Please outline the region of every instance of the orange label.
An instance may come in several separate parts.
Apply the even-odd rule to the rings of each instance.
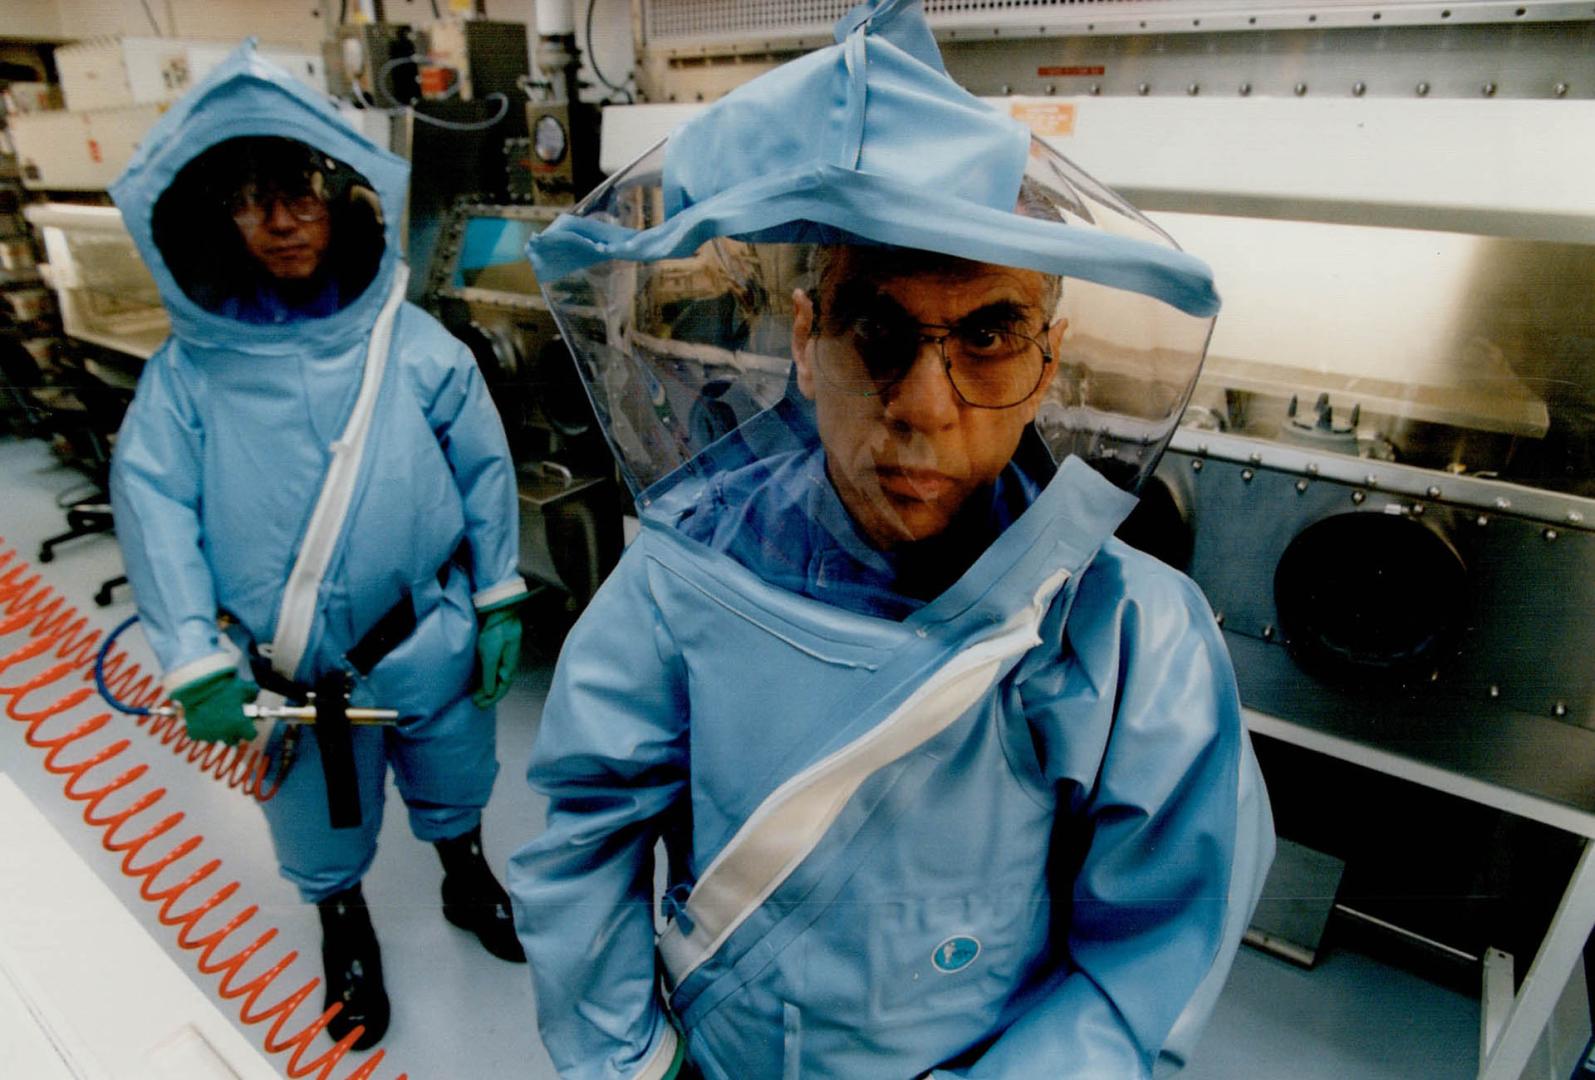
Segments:
[[[1069,102],[1042,100],[1016,100],[1011,103],[1011,115],[1028,126],[1036,136],[1067,136],[1073,133],[1076,115],[1076,104]]]
[[[103,160],[102,152],[98,141],[90,138],[87,142],[87,147],[91,161],[95,163],[101,163]]]

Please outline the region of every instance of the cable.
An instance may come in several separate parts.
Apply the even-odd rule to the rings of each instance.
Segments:
[[[97,689],[102,698],[118,711],[128,715],[143,716],[150,716],[150,708],[141,704],[128,704],[118,699],[105,681],[104,670],[109,653],[117,638],[127,629],[139,620],[139,615],[135,614],[128,617],[105,638],[96,655],[93,667],[93,674]]]
[[[238,893],[239,882],[229,881],[180,912],[175,910],[183,899],[222,869],[222,860],[211,856],[192,869],[167,870],[194,855],[205,839],[194,832],[159,852],[154,846],[186,820],[182,811],[172,811],[134,835],[167,793],[163,787],[150,787],[136,793],[128,790],[149,771],[141,762],[100,784],[104,766],[128,749],[131,740],[121,739],[92,750],[76,746],[84,755],[71,764],[62,760],[66,751],[107,726],[112,715],[100,712],[63,734],[43,734],[47,724],[85,702],[94,692],[68,679],[90,661],[99,633],[34,573],[13,548],[0,551],[0,639],[26,633],[25,644],[0,658],[0,677],[49,653],[57,662],[12,684],[0,683],[0,700],[6,700],[5,716],[25,725],[25,744],[43,752],[43,768],[63,780],[63,795],[83,804],[83,822],[101,833],[101,847],[120,858],[120,871],[139,882],[139,896],[154,905],[159,923],[174,928],[177,946],[196,953],[196,968],[205,976],[220,975],[215,987],[222,1000],[242,999],[238,1016],[245,1026],[271,1022],[261,1041],[268,1054],[290,1054],[283,1066],[288,1077],[328,1080],[364,1031],[358,1026],[312,1060],[303,1060],[343,1005],[337,1001],[295,1032],[283,1032],[303,1003],[319,989],[320,979],[311,979],[273,1004],[262,1005],[262,998],[299,956],[293,949],[247,979],[242,973],[279,934],[277,927],[266,927],[241,946],[240,932],[259,914],[259,905],[249,904],[229,915],[217,913]],[[370,1080],[386,1055],[379,1049],[344,1078],[348,1080]],[[122,672],[125,652],[109,661],[125,693],[138,674],[137,666]],[[141,706],[160,699],[147,675],[133,686]],[[65,693],[51,702],[32,701],[61,680],[69,680]],[[230,938],[237,947],[230,955],[219,956]]]
[[[390,101],[392,108],[403,108],[410,107],[405,103],[399,102],[393,91],[389,76],[393,69],[397,66],[407,63],[419,66],[419,58],[413,53],[406,56],[392,58],[382,65],[373,79],[373,87]]]
[[[501,92],[494,92],[482,100],[499,99],[499,110],[492,118],[477,122],[457,122],[429,116],[419,111],[413,110],[414,118],[439,127],[457,131],[468,131],[485,130],[492,127],[504,119],[508,112],[510,103],[507,95]]]
[[[485,130],[496,125],[507,115],[510,105],[507,95],[501,92],[495,92],[485,96],[484,101],[498,99],[499,107],[495,115],[487,120],[472,122],[449,121],[428,115],[416,109],[413,104],[400,103],[392,92],[388,77],[393,68],[404,63],[420,63],[417,54],[390,59],[379,70],[373,81],[376,88],[392,102],[391,108],[410,110],[415,119],[446,129],[460,131],[470,131]],[[459,93],[462,83],[457,79],[446,95],[435,100],[449,100]]]
[[[629,102],[635,100],[630,90],[623,85],[635,75],[635,70],[626,76],[622,85],[617,85],[609,81],[600,70],[597,60],[597,51],[593,41],[593,18],[597,0],[589,0],[585,21],[585,37],[588,63],[595,76],[603,85],[616,92],[626,94]]]
[[[140,0],[141,5],[152,28],[157,37],[162,37],[167,36],[157,22],[149,5],[148,0]]]

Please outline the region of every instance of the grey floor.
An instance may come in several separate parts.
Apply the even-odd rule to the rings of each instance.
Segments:
[[[1472,1076],[1476,1068],[1478,1002],[1353,952],[1330,950],[1311,972],[1244,948],[1193,1063],[1181,1076],[1197,1080],[1252,1078],[1307,1080],[1442,1080]],[[402,805],[390,789],[379,854],[364,886],[384,950],[393,1017],[377,1078],[407,1074],[415,1080],[514,1077],[535,1080],[555,1075],[534,1030],[535,1007],[526,968],[490,958],[469,936],[444,923],[436,902],[441,873],[433,852],[409,836]],[[264,824],[251,801],[197,774],[124,718],[115,729],[133,744],[114,764],[148,762],[152,781],[171,789],[161,807],[181,809],[187,820],[173,835],[204,834],[202,852],[225,860],[213,882],[240,881],[240,899],[221,910],[231,912],[250,902],[262,907],[253,927],[276,926],[281,932],[269,955],[298,950],[298,958],[264,1000],[270,1004],[319,973],[319,931],[314,914],[277,875]],[[115,540],[101,536],[64,545],[51,565],[36,565],[38,541],[63,528],[57,499],[82,486],[78,475],[58,465],[44,443],[0,437],[0,553],[13,549],[95,624],[108,629],[133,611],[125,587],[109,609],[97,609],[90,600],[100,581],[121,571]],[[543,806],[522,779],[550,670],[529,662],[498,714],[500,776],[484,822],[485,845],[496,866],[542,826]],[[61,790],[61,782],[42,771],[39,751],[24,745],[22,725],[0,718],[0,769],[16,781],[185,971],[194,972],[193,956],[175,946],[173,930],[163,927]],[[195,974],[195,982],[218,1001],[214,978]],[[99,710],[85,705],[72,713],[60,730]],[[299,1028],[316,1014],[306,1003],[290,1027]],[[134,629],[128,639],[130,650],[148,656]],[[258,1046],[264,1033],[258,1026],[244,1029]],[[21,643],[0,638],[0,656]],[[229,1016],[237,1016],[237,1004],[222,1005]],[[352,1072],[353,1058],[334,1075]]]

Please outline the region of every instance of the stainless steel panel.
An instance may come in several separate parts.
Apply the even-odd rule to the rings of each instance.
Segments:
[[[1311,443],[1287,414],[1295,398],[1300,422],[1320,395],[1327,395],[1339,428],[1357,408],[1357,429],[1343,444],[1348,451],[1452,473],[1498,478],[1549,490],[1595,495],[1595,303],[1595,246],[1398,229],[1163,213],[1158,220],[1213,266],[1225,301],[1195,400],[1210,424],[1254,437]]]
[[[1377,734],[1380,718],[1402,716],[1442,725],[1466,720],[1470,727],[1515,717],[1530,717],[1595,729],[1595,670],[1589,663],[1595,638],[1595,530],[1548,523],[1510,511],[1487,512],[1449,499],[1403,493],[1342,478],[1255,463],[1249,455],[1221,457],[1173,448],[1160,470],[1187,510],[1192,544],[1187,570],[1203,589],[1231,640],[1252,642],[1236,654],[1246,705],[1299,721],[1304,699],[1318,703],[1306,715],[1350,713]],[[1362,677],[1308,675],[1292,656],[1293,644],[1276,601],[1276,572],[1291,543],[1309,526],[1338,515],[1375,515],[1394,518],[1444,539],[1465,567],[1465,580],[1456,601],[1457,616],[1440,646],[1393,678],[1370,667]],[[1349,592],[1334,601],[1343,611],[1377,617],[1388,601],[1374,592],[1381,584],[1368,574],[1361,593]],[[1343,565],[1355,568],[1368,553],[1348,546]],[[1225,448],[1233,450],[1247,441],[1233,439]],[[1340,567],[1325,565],[1325,576],[1333,576]]]

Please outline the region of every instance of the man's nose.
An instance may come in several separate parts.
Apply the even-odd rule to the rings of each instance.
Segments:
[[[952,425],[958,418],[958,398],[947,371],[939,338],[924,337],[920,341],[915,358],[905,373],[887,392],[885,412],[889,419],[923,430],[928,430]]]
[[[274,232],[287,232],[297,228],[298,222],[282,199],[272,199],[268,205],[265,221],[267,228]]]

